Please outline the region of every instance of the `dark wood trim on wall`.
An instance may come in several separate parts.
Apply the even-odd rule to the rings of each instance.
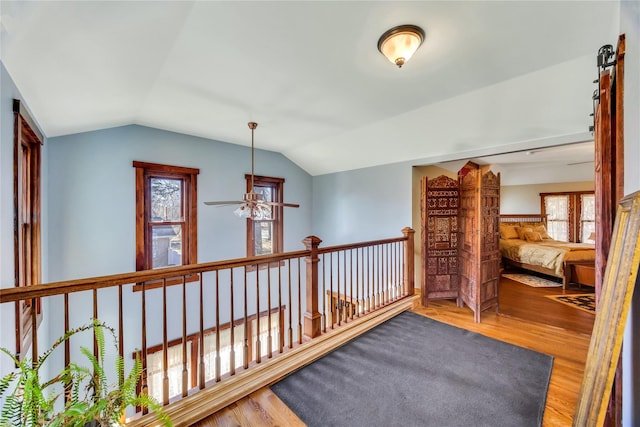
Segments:
[[[21,101],[17,99],[13,99],[13,112],[19,114],[25,121],[28,125],[30,131],[33,133],[35,138],[39,140],[42,145],[44,142],[44,136]]]

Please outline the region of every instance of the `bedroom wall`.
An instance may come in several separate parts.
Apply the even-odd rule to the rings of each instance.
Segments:
[[[500,210],[501,214],[540,214],[541,207],[540,203],[540,193],[553,192],[580,191],[594,191],[594,181],[583,181],[581,182],[568,182],[544,184],[517,185],[509,186],[501,186],[500,203]]]
[[[640,162],[640,113],[640,3],[632,1],[620,1],[620,32],[626,35],[624,115],[624,133],[625,145],[624,151],[625,169],[624,183],[625,195],[640,190],[640,170],[638,166]],[[634,296],[625,332],[623,348],[623,426],[628,427],[640,425],[640,279],[636,283]]]

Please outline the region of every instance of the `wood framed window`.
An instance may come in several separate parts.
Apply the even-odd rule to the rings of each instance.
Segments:
[[[595,196],[593,191],[585,191],[581,192],[568,192],[540,193],[541,201],[541,211],[543,215],[547,215],[547,225],[548,233],[556,240],[571,242],[586,242],[591,234],[595,229]]]
[[[250,257],[254,256],[274,254],[283,252],[283,206],[272,206],[269,218],[259,220],[247,218],[247,256]],[[253,192],[262,194],[265,201],[283,203],[283,197],[284,179],[261,176],[253,176]],[[252,190],[251,186],[252,180],[250,174],[245,175],[247,183],[247,193]]]
[[[199,169],[149,163],[134,161],[133,165],[136,169],[136,271],[197,263],[197,177]],[[174,280],[169,284],[181,283],[181,280]]]
[[[15,286],[20,287],[41,284],[41,148],[43,137],[22,105],[19,100],[14,100],[13,106],[14,116],[14,242]],[[31,346],[34,360],[37,356],[37,342],[32,339],[42,319],[41,307],[39,298],[28,301],[16,302],[16,353],[19,358],[26,356],[26,352]]]

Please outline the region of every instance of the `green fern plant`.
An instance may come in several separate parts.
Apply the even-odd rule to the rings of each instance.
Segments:
[[[121,379],[115,384],[109,384],[104,368],[105,350],[105,329],[110,333],[117,349],[116,331],[103,323],[95,320],[91,323],[69,331],[61,337],[34,363],[27,359],[19,360],[4,348],[0,349],[16,363],[17,370],[0,379],[0,398],[10,389],[13,393],[6,397],[0,416],[0,427],[14,426],[83,427],[92,423],[104,426],[119,425],[128,406],[142,407],[155,411],[160,421],[166,426],[172,426],[170,419],[162,410],[161,405],[149,396],[137,393],[137,385],[142,373],[142,364],[137,358],[130,372],[125,376],[124,359],[118,354],[115,364],[117,378]],[[93,329],[98,350],[97,356],[83,346],[80,350],[89,362],[89,367],[71,363],[49,381],[41,382],[39,369],[55,349],[74,334]],[[67,390],[68,398],[61,411],[55,412],[55,403]]]

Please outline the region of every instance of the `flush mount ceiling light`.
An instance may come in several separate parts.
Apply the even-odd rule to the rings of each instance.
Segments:
[[[392,63],[396,65],[400,68],[408,61],[424,41],[425,35],[423,28],[413,25],[401,25],[390,29],[381,36],[378,41],[378,50]]]

